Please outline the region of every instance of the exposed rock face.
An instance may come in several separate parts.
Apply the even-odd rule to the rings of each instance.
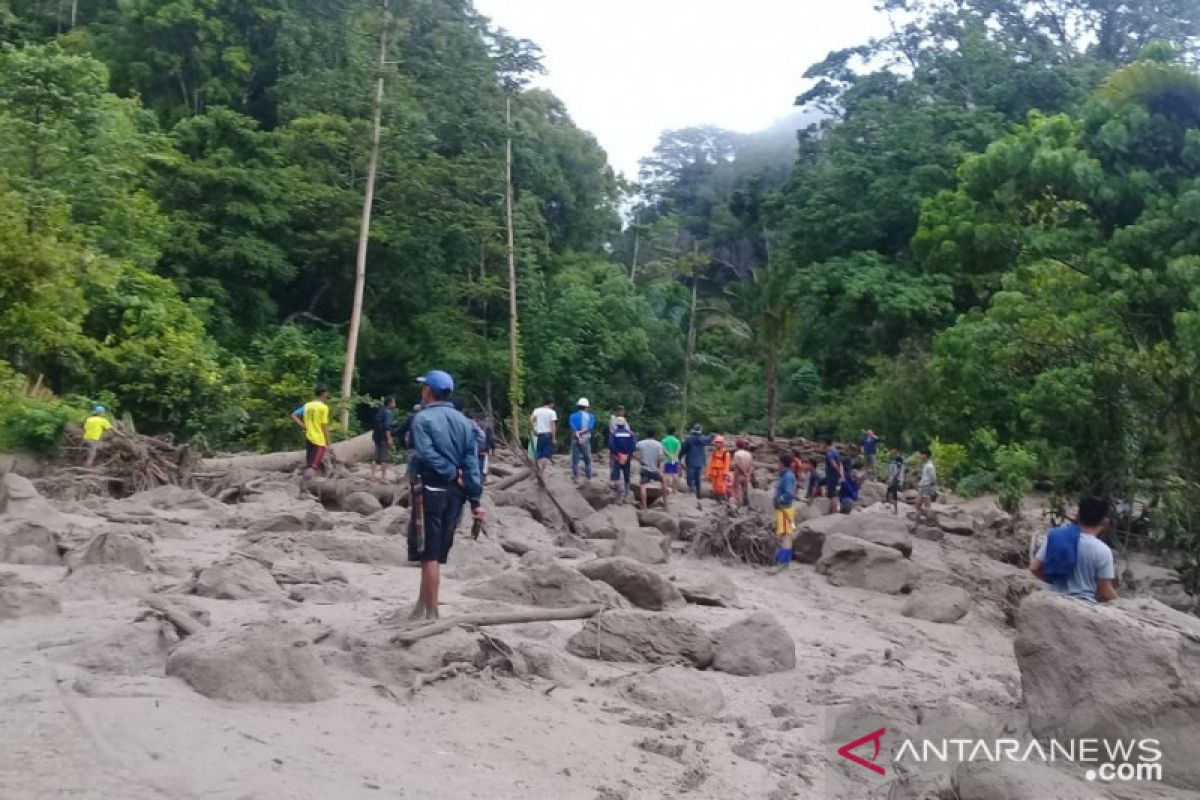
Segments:
[[[771,613],[759,612],[715,632],[713,668],[731,674],[745,676],[765,675],[794,669],[796,662],[795,643],[791,636]]]
[[[469,597],[516,604],[552,608],[561,608],[596,603],[607,603],[611,595],[605,591],[608,587],[590,580],[579,571],[555,562],[527,566],[501,573],[490,579],[467,586],[462,593]]]
[[[625,505],[611,505],[593,513],[581,522],[577,530],[582,537],[593,539],[617,539],[622,531],[639,528],[640,524],[637,511],[631,506]]]
[[[364,516],[368,516],[382,510],[383,506],[373,494],[366,492],[352,492],[344,497],[340,503],[342,511],[357,513]]]
[[[959,587],[942,584],[931,584],[919,587],[911,593],[906,601],[901,613],[905,616],[938,623],[954,623],[966,616],[971,606],[971,597],[965,590]]]
[[[594,560],[581,565],[578,570],[588,578],[601,581],[611,586],[635,606],[650,610],[663,610],[684,605],[684,598],[672,583],[649,566],[625,557]]]
[[[322,663],[307,640],[299,631],[281,623],[264,623],[234,630],[209,630],[183,640],[167,658],[166,675],[181,678],[201,694],[214,699],[243,702],[262,701],[289,703],[314,702],[331,698],[336,693]]]
[[[794,547],[795,560],[805,563],[815,563],[821,556],[825,541],[831,535],[838,534],[851,536],[894,549],[907,559],[912,553],[912,541],[907,529],[907,523],[901,518],[891,514],[863,513],[846,515],[838,514],[819,517],[802,522],[798,527],[798,534]]]
[[[713,638],[692,622],[674,617],[645,611],[609,611],[587,620],[582,629],[568,641],[568,651],[581,657],[610,661],[664,664],[686,662],[701,668],[709,666],[713,658]]]
[[[910,590],[915,582],[915,567],[896,550],[850,536],[835,534],[826,539],[821,557],[817,564],[817,572],[826,575],[829,583],[835,586],[847,586],[893,594]]]
[[[37,565],[54,565],[61,564],[62,560],[54,533],[50,528],[34,520],[20,519],[6,520],[0,526],[0,562],[14,564]]]
[[[1019,608],[1014,646],[1033,733],[1039,737],[1121,739],[1155,738],[1161,743],[1163,782],[1185,789],[1200,785],[1200,737],[1196,736],[1196,722],[1200,717],[1200,619],[1177,612],[1154,600],[1125,600],[1094,606],[1051,592],[1037,592],[1025,599]]]
[[[624,556],[648,564],[665,564],[670,558],[670,540],[654,528],[638,528],[623,531],[618,535],[613,552],[613,556]]]
[[[194,590],[196,594],[214,599],[231,600],[254,599],[280,595],[280,589],[270,571],[258,561],[242,557],[233,557],[223,562],[215,564],[201,571],[197,577]]]
[[[652,710],[705,719],[715,717],[724,708],[725,698],[721,687],[711,676],[687,667],[676,666],[655,670],[651,672],[622,679],[615,684],[616,691],[622,696]]]
[[[57,591],[33,582],[22,580],[17,574],[3,571],[0,575],[0,620],[16,619],[21,617],[57,614],[61,611],[61,605]]]

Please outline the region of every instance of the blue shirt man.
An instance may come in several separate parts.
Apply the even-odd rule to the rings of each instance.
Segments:
[[[571,462],[573,479],[578,480],[580,462],[584,464],[586,477],[589,481],[592,477],[592,466],[591,437],[596,425],[596,419],[589,409],[590,404],[587,398],[580,398],[577,404],[578,410],[572,413],[569,418],[569,425],[572,433],[571,446]]]
[[[686,468],[686,480],[689,490],[694,492],[699,500],[701,485],[701,477],[704,471],[707,458],[706,448],[714,443],[714,435],[702,435],[702,430],[700,424],[696,424],[691,427],[691,432],[683,444],[681,455],[681,459]]]
[[[1114,600],[1117,596],[1115,585],[1115,570],[1112,550],[1096,537],[1103,529],[1108,510],[1107,501],[1094,497],[1084,497],[1079,501],[1077,531],[1066,529],[1062,533],[1075,533],[1077,539],[1073,562],[1065,565],[1064,575],[1046,576],[1047,550],[1051,542],[1049,536],[1030,563],[1030,572],[1046,581],[1052,590],[1089,604]]]
[[[421,562],[422,573],[419,597],[412,618],[436,619],[438,615],[438,594],[440,586],[440,564],[446,563],[460,518],[464,499],[469,502],[476,520],[483,522],[484,512],[480,504],[482,489],[478,451],[477,431],[471,421],[456,409],[450,401],[454,386],[452,376],[435,369],[418,380],[422,387],[422,410],[416,414],[411,427],[412,459],[409,465],[413,491],[408,540],[409,560]]]

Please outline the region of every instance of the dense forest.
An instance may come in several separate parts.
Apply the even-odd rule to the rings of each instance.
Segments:
[[[89,402],[103,401],[147,432],[169,431],[211,447],[273,448],[293,443],[285,412],[319,380],[337,386],[344,362],[371,136],[372,90],[382,71],[381,139],[354,396],[338,399],[361,416],[384,394],[411,395],[411,377],[435,366],[452,371],[470,402],[508,419],[510,399],[567,401],[582,394],[603,410],[621,401],[639,423],[852,438],[868,424],[905,449],[934,442],[945,476],[965,491],[1022,490],[1034,479],[1068,490],[1089,487],[1154,499],[1163,535],[1183,535],[1200,468],[1200,182],[1200,3],[1096,0],[881,0],[893,33],[811,64],[796,97],[800,122],[747,136],[705,126],[666,132],[634,181],[615,176],[595,138],[576,127],[560,100],[530,83],[541,69],[536,44],[506,35],[464,0],[263,0],[98,0],[94,3],[0,0],[0,391],[3,446],[44,446]],[[520,385],[510,385],[505,153],[511,136]]]

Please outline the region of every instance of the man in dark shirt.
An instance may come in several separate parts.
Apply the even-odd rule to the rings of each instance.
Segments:
[[[826,437],[822,444],[822,450],[824,454],[826,479],[826,493],[829,499],[829,513],[833,514],[838,512],[838,492],[844,476],[844,467],[840,453],[834,445],[832,439]]]
[[[374,445],[374,462],[372,468],[372,477],[378,468],[381,480],[386,480],[387,474],[387,468],[391,461],[391,450],[393,446],[393,429],[395,425],[395,416],[396,402],[394,397],[388,397],[381,408],[376,411],[372,426],[372,434]]]

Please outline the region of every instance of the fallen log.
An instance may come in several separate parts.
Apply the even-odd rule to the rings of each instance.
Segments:
[[[249,454],[201,459],[200,468],[207,472],[221,472],[239,468],[263,472],[289,472],[305,466],[305,450],[298,450],[277,453],[257,454]],[[374,452],[374,444],[371,433],[365,433],[348,440],[334,443],[330,449],[334,460],[338,462],[349,463],[370,459]]]
[[[395,644],[408,645],[425,638],[439,634],[457,627],[473,627],[548,621],[582,619],[594,616],[604,609],[604,605],[593,604],[557,609],[535,609],[487,613],[470,614],[424,624],[414,629],[402,631],[391,638],[391,642]]]
[[[190,636],[202,632],[205,626],[201,622],[163,598],[152,596],[143,597],[143,603],[153,611],[165,618],[178,630],[181,636]]]
[[[308,492],[316,497],[323,504],[340,506],[345,497],[352,493],[361,492],[371,494],[385,507],[400,505],[407,505],[409,490],[407,482],[400,484],[382,483],[352,478],[315,478],[306,485]]]
[[[500,479],[493,482],[489,482],[485,488],[492,491],[501,491],[510,487],[528,478],[532,475],[532,471],[526,468],[516,470],[516,471]]]

